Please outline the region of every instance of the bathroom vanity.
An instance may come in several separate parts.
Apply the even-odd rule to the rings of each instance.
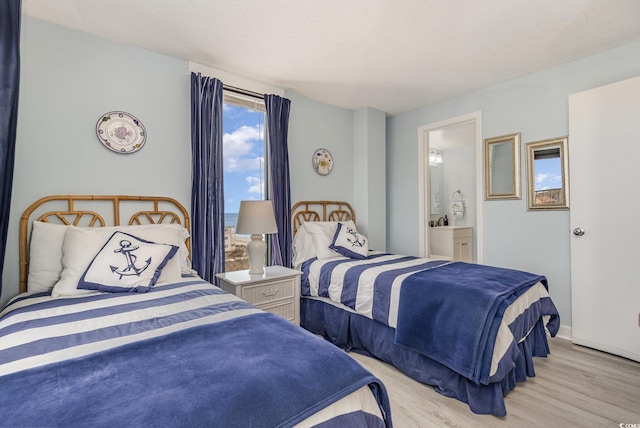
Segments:
[[[465,226],[437,226],[435,227],[430,227],[430,241],[431,251],[429,257],[437,259],[447,259],[455,261],[473,262],[473,228]]]

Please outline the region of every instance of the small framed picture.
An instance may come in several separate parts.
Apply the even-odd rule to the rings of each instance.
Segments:
[[[318,174],[323,175],[328,175],[331,171],[333,167],[333,162],[331,153],[327,149],[321,148],[316,150],[313,156],[312,163],[313,167]]]

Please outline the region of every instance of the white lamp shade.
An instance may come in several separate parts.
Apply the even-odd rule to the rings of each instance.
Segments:
[[[269,200],[262,200],[258,201],[241,201],[236,228],[236,233],[243,234],[266,234],[277,233],[277,229],[272,202]]]
[[[277,227],[272,202],[268,200],[263,201],[241,201],[236,228],[236,233],[243,234],[251,234],[251,240],[247,245],[247,251],[250,267],[249,274],[264,274],[263,266],[266,250],[266,244],[262,238],[262,234],[266,234],[277,233]]]

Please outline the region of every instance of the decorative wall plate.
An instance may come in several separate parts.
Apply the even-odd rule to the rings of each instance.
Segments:
[[[328,175],[331,171],[333,167],[333,162],[332,157],[329,151],[325,149],[321,148],[314,153],[312,161],[313,167],[319,175]]]
[[[134,116],[128,113],[119,111],[114,111],[102,115],[97,123],[96,128],[97,136],[103,145],[114,152],[126,154],[133,153],[141,149],[146,140],[146,130],[142,123]]]

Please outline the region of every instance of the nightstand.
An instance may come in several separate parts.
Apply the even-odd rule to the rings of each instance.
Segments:
[[[273,313],[298,325],[300,321],[300,276],[302,272],[281,266],[266,266],[263,274],[249,274],[249,270],[236,271],[221,273],[216,275],[219,280],[219,286],[225,291],[235,295],[262,310]]]

